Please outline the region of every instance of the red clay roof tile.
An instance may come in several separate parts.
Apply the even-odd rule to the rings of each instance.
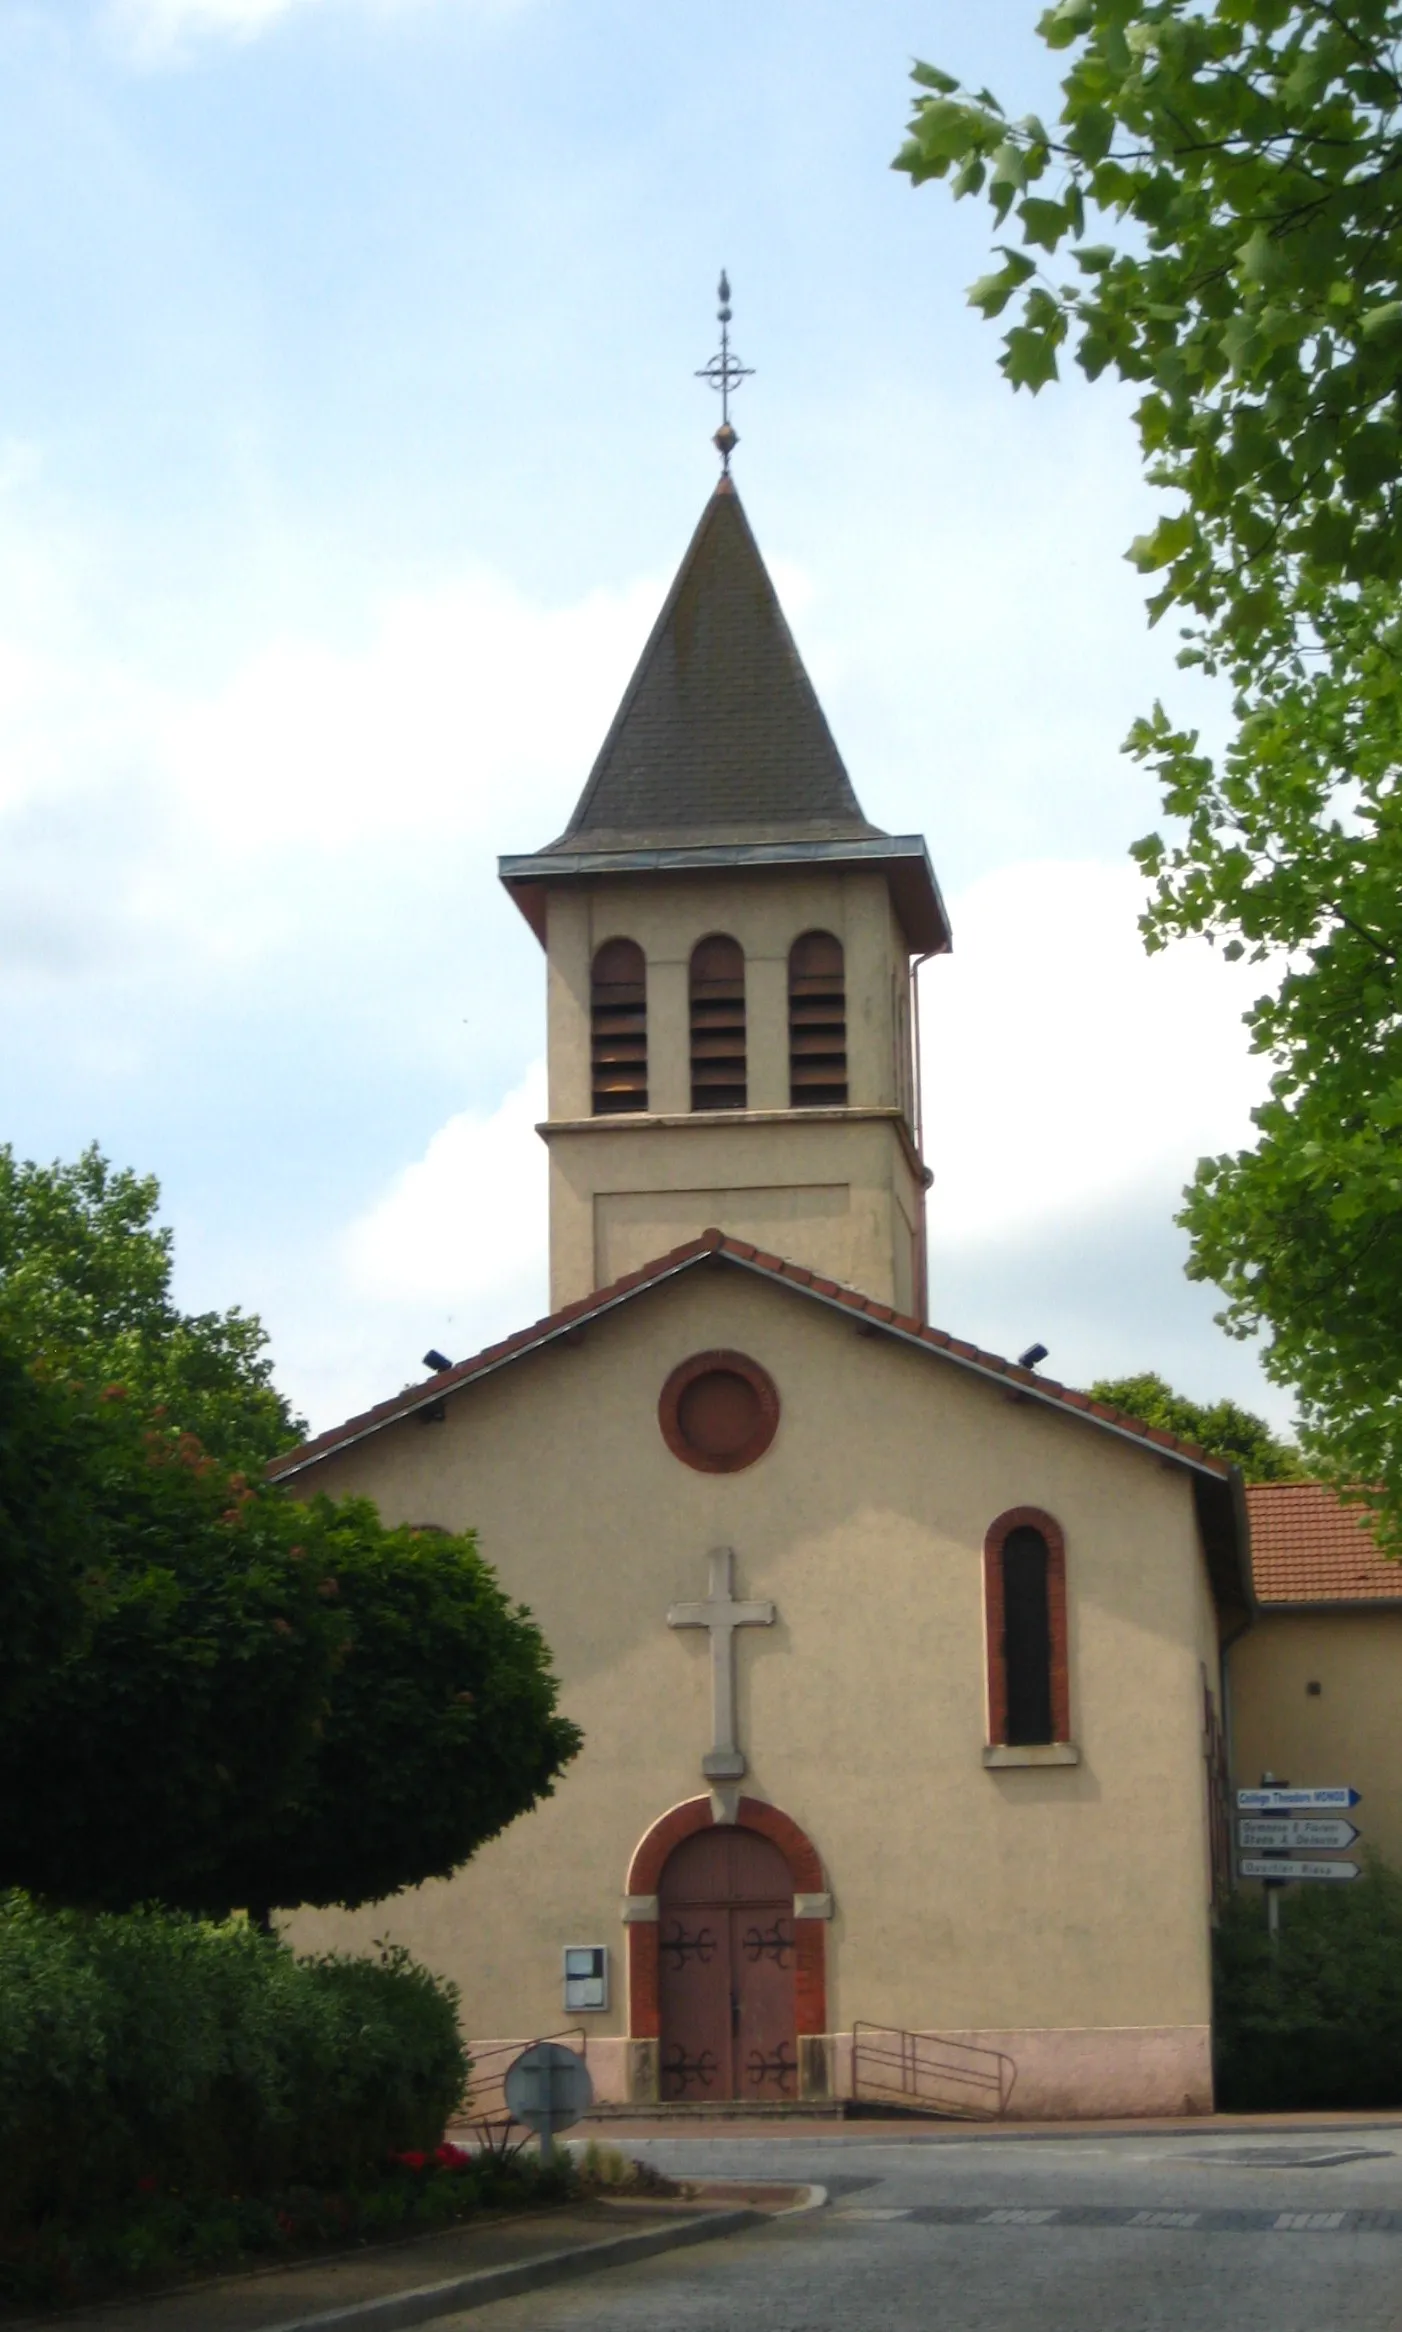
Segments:
[[[1245,1491],[1251,1527],[1251,1561],[1256,1596],[1262,1605],[1342,1602],[1402,1602],[1402,1565],[1383,1556],[1367,1528],[1363,1509],[1345,1504],[1326,1485],[1309,1482],[1252,1485]]]

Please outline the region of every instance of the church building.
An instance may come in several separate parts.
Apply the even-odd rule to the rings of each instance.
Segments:
[[[925,1188],[914,974],[951,939],[925,842],[869,822],[834,743],[729,475],[711,497],[567,829],[545,848],[501,861],[501,880],[542,946],[548,1010],[551,1314],[308,1443],[272,1469],[294,1495],[369,1495],[388,1522],[473,1530],[503,1585],[541,1624],[584,1748],[555,1791],[457,1874],[359,1914],[298,1913],[290,1932],[307,1949],[393,1937],[458,1982],[474,2048],[581,2027],[597,2094],[613,2102],[805,2101],[900,2091],[1026,2116],[1201,2112],[1211,2108],[1210,1917],[1228,1873],[1220,1650],[1251,1610],[1243,1490],[1225,1463],[933,1326],[926,1316]]]

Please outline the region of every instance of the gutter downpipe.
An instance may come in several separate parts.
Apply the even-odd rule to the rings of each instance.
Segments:
[[[924,1160],[923,1075],[919,980],[918,976],[923,965],[945,950],[928,950],[911,961],[910,977],[914,1087],[915,1147],[927,1179],[921,1193],[917,1253],[919,1309],[918,1316],[923,1326],[929,1319],[927,1194],[934,1177]]]

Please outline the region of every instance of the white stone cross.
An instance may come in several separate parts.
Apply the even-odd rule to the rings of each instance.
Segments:
[[[773,1625],[777,1613],[771,1601],[737,1602],[734,1598],[734,1550],[722,1546],[709,1552],[710,1583],[707,1601],[675,1604],[667,1610],[667,1624],[674,1628],[708,1628],[711,1641],[713,1720],[713,1746],[702,1758],[702,1772],[712,1780],[737,1780],[746,1773],[746,1760],[735,1739],[735,1633],[740,1627]]]

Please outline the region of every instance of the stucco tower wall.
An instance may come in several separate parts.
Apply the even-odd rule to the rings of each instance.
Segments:
[[[552,1306],[563,1305],[711,1225],[766,1246],[908,1310],[924,1312],[918,1254],[925,1177],[913,1145],[907,950],[884,877],[869,873],[646,877],[554,887],[547,898],[549,1116]],[[717,1136],[690,1112],[689,965],[697,941],[720,931],[738,940],[746,960],[748,1108],[720,1113]],[[831,1111],[791,1111],[788,1064],[788,957],[795,939],[813,928],[832,932],[844,945],[847,1006],[848,1105]],[[648,1111],[618,1119],[590,1116],[590,972],[597,948],[622,936],[640,945],[647,963]]]

